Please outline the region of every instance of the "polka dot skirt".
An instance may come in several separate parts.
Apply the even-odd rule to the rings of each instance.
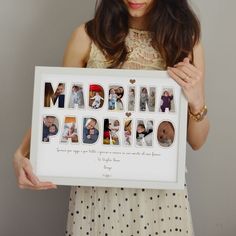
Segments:
[[[145,236],[167,236],[171,235],[176,236],[193,236],[193,230],[186,185],[185,189],[176,191],[164,190],[139,189],[117,188],[91,187],[72,187],[70,197],[68,218],[66,236],[83,236],[87,235],[94,236],[115,236],[119,235],[130,236],[140,235]]]

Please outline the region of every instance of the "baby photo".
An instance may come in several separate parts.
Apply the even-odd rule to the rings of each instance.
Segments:
[[[69,141],[71,141],[73,143],[78,143],[78,137],[77,126],[76,122],[77,122],[75,117],[66,117],[65,119],[63,131],[61,137],[61,142],[66,143]]]
[[[104,123],[103,140],[103,144],[108,145],[118,145],[120,144],[119,135],[120,124],[119,120],[115,119],[104,119]]]
[[[155,103],[156,89],[151,87],[149,90],[145,87],[141,87],[140,90],[140,101],[139,105],[140,111],[144,111],[149,110],[147,111],[154,112],[155,110]]]
[[[73,84],[75,85],[72,85],[71,94],[69,102],[69,108],[84,108],[84,96],[83,89],[82,85],[77,84]]]
[[[152,146],[153,144],[153,122],[154,121],[150,120],[144,122],[143,120],[139,120],[137,121],[136,134],[136,145],[141,146]]]
[[[90,144],[92,144],[96,142],[98,138],[99,134],[99,128],[97,122],[97,120],[93,118],[84,118],[83,125],[83,143]]]
[[[171,146],[174,140],[175,135],[175,131],[174,127],[172,123],[168,121],[164,121],[159,125],[157,133],[157,137],[159,144],[163,147],[167,147]]]
[[[58,101],[58,107],[60,108],[64,108],[65,98],[65,84],[63,83],[59,83],[55,92],[54,90],[51,83],[45,83],[44,96],[44,107],[49,107],[53,104],[55,106]]]
[[[91,86],[90,84],[89,91],[89,106],[93,109],[98,109],[102,107],[104,103],[104,88],[103,90],[102,86],[96,84],[92,84]]]
[[[108,110],[122,111],[124,109],[123,105],[122,98],[124,95],[124,88],[120,86],[110,86],[109,88],[108,105]]]
[[[163,112],[175,112],[175,106],[174,102],[173,89],[164,89],[164,90],[161,96],[160,111]]]
[[[124,129],[123,142],[125,146],[131,146],[132,144],[132,120],[130,119],[125,119],[124,122]]]
[[[135,87],[129,87],[128,98],[128,111],[134,111],[135,109]]]
[[[59,123],[58,124],[58,119],[54,116],[47,116],[43,117],[43,124],[42,141],[45,142],[49,142],[52,137],[56,135],[57,135],[58,131]]]

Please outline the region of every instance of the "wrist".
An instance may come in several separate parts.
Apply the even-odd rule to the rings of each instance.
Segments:
[[[20,148],[22,147],[19,147],[16,151],[14,155],[14,158],[16,161],[19,160],[26,158],[29,159],[29,153],[22,152],[24,151]]]
[[[205,101],[203,101],[205,100],[201,101],[197,103],[193,104],[194,103],[189,103],[188,105],[191,112],[191,113],[196,114],[200,112],[205,105]]]
[[[201,109],[200,107],[199,111],[198,109],[197,112],[193,112],[190,107],[189,105],[189,107],[188,114],[191,119],[198,122],[198,121],[202,121],[205,117],[207,114],[207,106],[205,105],[203,105]]]

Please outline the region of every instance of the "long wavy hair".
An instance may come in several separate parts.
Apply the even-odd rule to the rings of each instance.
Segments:
[[[152,32],[152,46],[159,51],[167,66],[172,66],[181,61],[187,56],[191,55],[191,60],[193,63],[193,49],[200,39],[200,23],[197,17],[191,8],[187,0],[154,0],[152,8],[146,17],[148,22],[147,29],[148,31]],[[102,52],[110,63],[110,68],[116,68],[121,67],[128,57],[128,51],[125,43],[125,39],[129,31],[129,15],[128,10],[123,0],[97,0],[96,6],[95,17],[86,23],[86,30],[89,36]]]

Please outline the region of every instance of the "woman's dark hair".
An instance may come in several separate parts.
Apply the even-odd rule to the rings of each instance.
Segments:
[[[193,63],[193,49],[200,39],[200,23],[197,17],[189,5],[187,0],[154,0],[152,8],[148,14],[147,19],[149,23],[147,27],[148,31],[152,32],[152,46],[159,51],[167,66],[172,66],[186,57],[191,54]],[[89,36],[93,41],[102,51],[110,63],[110,68],[114,68],[119,67],[127,60],[128,52],[127,48],[125,44],[125,39],[129,31],[129,27],[128,23],[129,15],[127,8],[123,0],[102,0],[97,1],[95,18],[86,23],[86,30]]]

